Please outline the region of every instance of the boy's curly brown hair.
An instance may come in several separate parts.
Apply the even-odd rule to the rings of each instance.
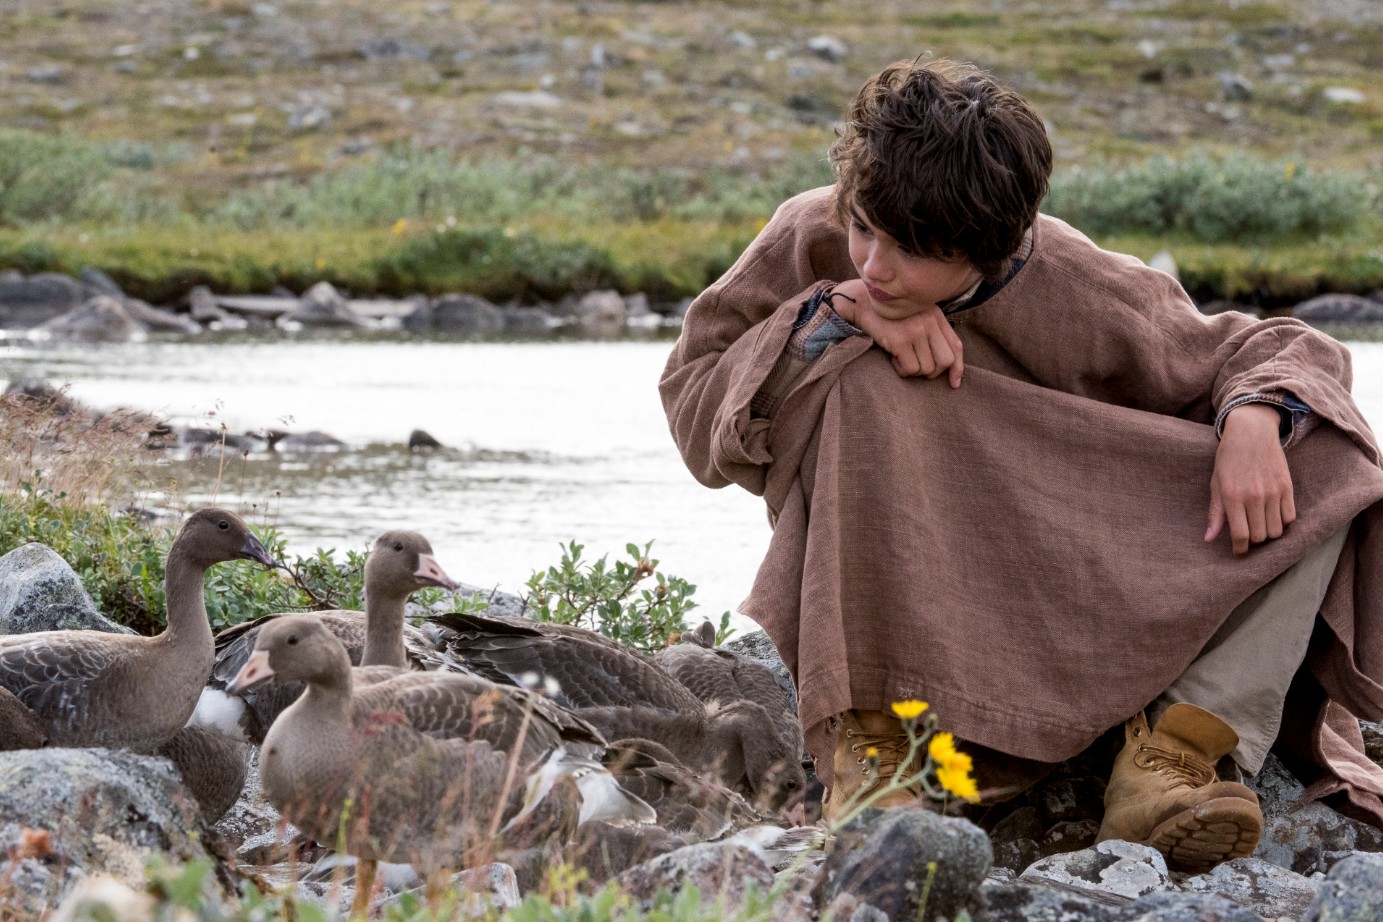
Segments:
[[[896,62],[868,81],[849,104],[829,155],[837,177],[836,212],[847,223],[853,206],[859,208],[870,222],[919,255],[945,259],[966,259],[989,279],[1001,276],[1036,218],[1039,204],[1046,194],[1052,166],[1052,150],[1042,120],[1022,97],[998,84],[989,74],[970,64],[939,60]]]

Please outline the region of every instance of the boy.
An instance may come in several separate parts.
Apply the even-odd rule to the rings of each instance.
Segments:
[[[1253,791],[1216,773],[1222,758],[1256,772],[1275,740],[1314,798],[1335,795],[1339,808],[1383,825],[1383,772],[1364,757],[1357,718],[1383,717],[1383,596],[1376,585],[1383,475],[1374,438],[1349,396],[1349,352],[1295,320],[1256,321],[1240,313],[1203,317],[1172,278],[1093,244],[1064,223],[1038,214],[1052,160],[1042,122],[1022,99],[969,65],[901,62],[870,79],[851,103],[831,154],[838,184],[787,201],[734,267],[694,302],[659,386],[675,439],[694,475],[711,487],[736,483],[765,497],[775,534],[743,610],[768,631],[799,684],[801,718],[833,811],[864,783],[862,749],[879,749],[882,775],[900,770],[901,731],[888,702],[922,698],[974,753],[983,796],[1012,794],[1003,772],[1059,763],[1123,721],[1127,739],[1109,780],[1101,836],[1153,844],[1181,869],[1199,871],[1254,850],[1262,820]]]

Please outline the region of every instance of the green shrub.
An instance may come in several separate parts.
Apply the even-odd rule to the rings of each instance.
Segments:
[[[529,615],[536,620],[575,625],[595,631],[649,653],[666,647],[672,634],[687,631],[686,615],[697,606],[690,598],[696,587],[677,576],[667,576],[657,571],[658,561],[649,557],[652,541],[641,549],[633,543],[625,545],[629,560],[619,560],[608,566],[606,554],[590,564],[582,561],[584,546],[573,541],[564,546],[561,561],[544,571],[534,573],[527,582]],[[716,642],[721,642],[731,634],[729,611],[722,613]],[[655,584],[650,588],[638,588],[640,583],[652,576]]]
[[[3,131],[0,135],[0,224],[16,225],[40,221],[64,219],[77,212],[80,204],[111,172],[111,165],[97,146],[60,137],[53,137],[27,132]]]
[[[1241,153],[1218,158],[1199,153],[1181,161],[1159,156],[1133,166],[1117,167],[1101,163],[1075,168],[1055,177],[1043,209],[1093,235],[1132,234],[1179,235],[1206,242],[1272,242],[1346,231],[1358,226],[1369,210],[1364,176],[1341,172],[1318,174],[1296,160],[1264,162]]]

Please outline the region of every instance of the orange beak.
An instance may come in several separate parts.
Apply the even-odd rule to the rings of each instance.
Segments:
[[[269,663],[269,655],[267,651],[261,650],[255,650],[227,688],[228,694],[237,695],[273,679],[275,674]]]
[[[429,554],[419,554],[419,567],[414,573],[415,578],[427,585],[436,585],[451,590],[460,589],[460,584],[448,576],[433,556]]]

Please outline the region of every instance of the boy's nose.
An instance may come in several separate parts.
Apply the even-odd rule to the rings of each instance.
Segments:
[[[892,279],[893,273],[891,263],[887,256],[877,244],[869,249],[862,273],[868,281],[886,282]]]

